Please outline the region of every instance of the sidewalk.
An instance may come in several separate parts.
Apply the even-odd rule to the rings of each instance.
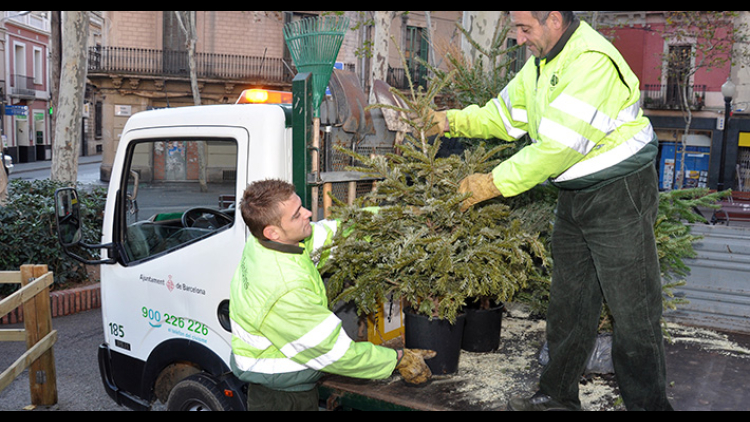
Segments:
[[[54,291],[50,293],[50,298],[53,317],[65,316],[92,309],[99,308],[101,304],[99,283],[93,284],[70,289]],[[32,172],[50,170],[52,162],[50,160],[27,163],[15,163],[9,179],[24,178],[24,175]],[[23,322],[23,316],[22,309],[20,307],[3,316],[0,316],[0,326]],[[103,157],[99,154],[90,156],[80,157],[78,159],[79,166],[83,164],[92,164],[101,163]]]
[[[51,160],[46,160],[44,161],[39,161],[28,163],[21,163],[13,162],[14,166],[11,175],[11,180],[16,174],[40,170],[49,169],[51,168]],[[100,155],[84,156],[79,156],[78,161],[79,165],[84,164],[101,163],[103,157]]]

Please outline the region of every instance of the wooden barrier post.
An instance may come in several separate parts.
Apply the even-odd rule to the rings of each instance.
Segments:
[[[56,404],[58,399],[55,364],[53,350],[51,347],[29,366],[29,374],[31,397],[32,404],[50,406]],[[49,294],[49,287],[45,287],[40,293],[23,305],[24,323],[26,334],[27,350],[31,348],[47,336],[52,330],[52,323]],[[45,275],[48,271],[47,265],[23,265],[21,269],[21,283],[23,287],[40,276]]]
[[[322,192],[323,196],[323,218],[327,218],[330,217],[332,201],[330,194],[332,191],[332,183],[324,183]]]

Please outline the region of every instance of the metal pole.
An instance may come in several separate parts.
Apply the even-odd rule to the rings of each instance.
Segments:
[[[311,162],[309,151],[311,137],[312,107],[312,89],[311,85],[312,73],[306,72],[297,74],[292,82],[293,98],[292,126],[293,148],[292,154],[293,166],[293,178],[292,182],[305,207],[312,210],[311,206],[316,206],[312,200],[312,190],[308,180],[308,175],[311,171]]]
[[[722,191],[726,189],[725,184],[725,173],[726,159],[727,139],[727,135],[730,117],[731,109],[731,105],[732,97],[724,97],[725,105],[725,117],[724,128],[723,128],[719,171],[719,176],[717,186],[717,191]]]

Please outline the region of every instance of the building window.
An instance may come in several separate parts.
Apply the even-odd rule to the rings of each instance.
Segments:
[[[125,174],[129,175],[127,187],[120,192],[119,214],[124,231],[124,253],[128,262],[145,260],[157,255],[171,253],[217,235],[234,224],[235,218],[234,204],[238,156],[236,143],[233,139],[217,138],[205,139],[173,138],[167,139],[151,139],[132,144],[126,155]],[[205,148],[207,181],[208,192],[201,192],[197,189],[199,166],[197,156],[197,148]]]
[[[690,73],[692,58],[692,46],[688,45],[670,45],[667,61],[668,62],[667,73],[666,96],[666,104],[682,104],[682,88],[690,81],[685,81],[686,76]]]
[[[508,53],[511,63],[508,68],[512,73],[517,74],[521,69],[524,65],[526,61],[526,47],[516,48],[514,51]],[[506,45],[507,49],[510,49],[518,45],[517,40],[512,38],[508,38]]]
[[[44,78],[43,75],[43,58],[42,49],[38,47],[34,47],[33,58],[33,64],[34,70],[33,68],[34,84],[37,85],[43,85]]]

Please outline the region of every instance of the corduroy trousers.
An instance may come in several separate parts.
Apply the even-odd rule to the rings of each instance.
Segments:
[[[594,348],[603,302],[607,304],[613,319],[613,362],[617,382],[627,410],[672,410],[666,396],[665,354],[661,329],[662,303],[660,271],[654,233],[658,204],[658,177],[654,166],[648,166],[628,176],[592,190],[560,191],[552,237],[551,250],[554,262],[547,322],[547,339],[549,350],[549,363],[545,366],[540,379],[540,391],[574,409],[581,409],[578,386],[588,358]]]

